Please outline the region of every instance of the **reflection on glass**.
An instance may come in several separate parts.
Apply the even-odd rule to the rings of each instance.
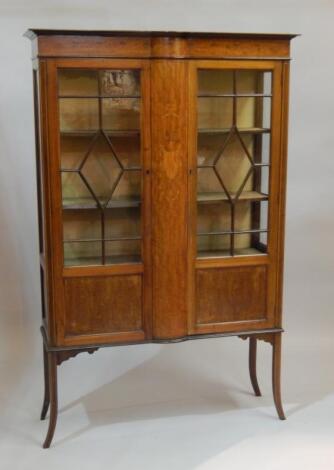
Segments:
[[[239,256],[267,252],[266,238],[267,230],[269,187],[271,106],[272,77],[270,71],[246,70],[199,70],[198,75],[198,91],[197,196],[198,204],[197,213],[198,255],[202,257],[213,256]]]
[[[120,70],[60,69],[58,76],[60,144],[63,208],[63,224],[64,262],[66,266],[79,266],[141,261],[141,194],[140,107],[140,73],[136,70]]]
[[[100,73],[101,87],[102,95],[107,96],[140,96],[140,84],[139,73],[138,71],[120,70],[105,70]]]

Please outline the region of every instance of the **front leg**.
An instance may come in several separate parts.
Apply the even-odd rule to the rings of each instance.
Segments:
[[[44,396],[40,419],[43,420],[45,419],[49,406],[50,402],[49,381],[49,374],[48,359],[48,355],[46,351],[45,345],[43,343],[43,355],[44,377]]]
[[[255,336],[250,336],[249,341],[249,368],[250,378],[253,389],[256,396],[261,396],[261,392],[258,384],[257,375],[257,340]]]
[[[49,448],[54,435],[54,433],[57,421],[58,411],[58,404],[57,381],[57,352],[47,352],[48,366],[48,378],[49,388],[50,408],[50,412],[49,425],[46,437],[42,448]]]
[[[272,373],[272,381],[274,401],[278,415],[281,420],[285,420],[286,419],[283,408],[282,404],[281,395],[281,337],[281,333],[273,334],[273,340],[272,344],[273,348]]]

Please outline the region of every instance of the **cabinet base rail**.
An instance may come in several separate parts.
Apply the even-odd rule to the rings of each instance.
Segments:
[[[212,338],[226,336],[237,336],[244,340],[249,340],[249,372],[252,387],[256,396],[261,396],[261,392],[258,384],[256,367],[257,363],[257,341],[262,340],[271,344],[273,348],[272,359],[272,382],[274,402],[279,419],[286,420],[282,404],[281,395],[281,341],[283,329],[279,328],[268,329],[244,332],[215,334],[195,335],[169,340],[163,340],[159,339],[144,341],[147,343],[173,343],[188,340],[206,338]],[[41,420],[45,419],[50,408],[48,429],[43,448],[49,448],[53,439],[56,427],[58,414],[58,394],[57,367],[67,360],[77,355],[82,352],[87,352],[91,355],[101,347],[116,346],[124,345],[124,343],[89,346],[71,347],[54,347],[49,345],[46,333],[44,327],[40,327],[43,339],[44,382],[44,396],[41,414]],[[142,341],[136,344],[142,344]]]

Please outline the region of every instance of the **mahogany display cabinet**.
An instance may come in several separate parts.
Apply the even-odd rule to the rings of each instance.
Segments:
[[[284,419],[280,393],[282,298],[290,42],[294,34],[257,34],[30,30],[26,34],[32,41],[37,163],[40,263],[42,300],[42,331],[44,350],[45,394],[41,417],[45,418],[50,404],[50,421],[44,447],[49,447],[55,430],[57,415],[57,368],[63,361],[84,351],[91,353],[101,347],[155,342],[160,343],[233,335],[249,340],[249,372],[255,394],[260,395],[256,374],[256,340],[263,339],[273,346],[273,394],[279,418]]]

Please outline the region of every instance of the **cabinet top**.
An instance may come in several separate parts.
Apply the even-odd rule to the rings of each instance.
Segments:
[[[199,32],[185,31],[159,31],[113,30],[85,30],[47,29],[31,28],[26,31],[25,36],[31,39],[40,36],[67,35],[74,36],[103,36],[148,37],[178,37],[189,38],[193,37],[202,38],[232,38],[236,39],[240,38],[245,39],[284,39],[291,40],[300,34],[286,33],[258,33],[236,32],[217,32],[203,31]]]
[[[289,34],[195,32],[145,31],[59,30],[39,29],[30,29],[24,34],[32,40],[32,46],[33,58],[122,58],[153,59],[161,58],[176,59],[218,59],[247,58],[273,60],[289,59],[290,47],[290,40],[297,35]]]

